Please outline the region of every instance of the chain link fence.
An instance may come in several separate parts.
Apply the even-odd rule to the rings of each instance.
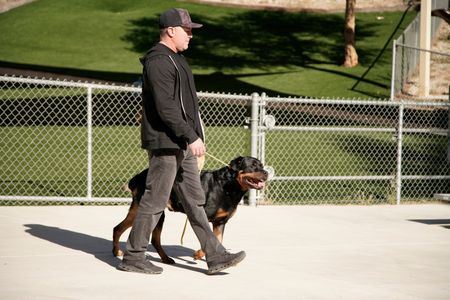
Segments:
[[[148,166],[148,159],[145,151],[140,148],[140,88],[60,81],[11,77],[3,76],[0,80],[0,201],[3,205],[22,203],[27,205],[49,203],[57,204],[66,203],[116,203],[130,200],[130,195],[126,187],[129,179]],[[230,161],[237,156],[249,154],[250,149],[249,130],[244,127],[251,96],[208,94],[202,93],[200,104],[206,129],[207,142],[209,151],[223,160]],[[205,169],[214,169],[224,167],[218,161],[206,159]]]
[[[430,33],[432,42],[431,49],[420,49],[420,14],[417,14],[416,18],[412,21],[400,36],[393,43],[393,57],[392,62],[393,66],[391,82],[391,99],[399,98],[400,99],[408,97],[413,98],[419,96],[419,58],[421,52],[429,52],[431,64],[430,89],[430,95],[437,99],[447,99],[448,84],[450,80],[450,76],[448,70],[450,66],[450,54],[448,44],[448,38],[450,33],[448,24],[438,17],[431,17],[431,31]],[[450,1],[446,0],[434,0],[431,2],[432,10],[439,9],[448,9]]]
[[[432,198],[435,193],[450,193],[450,165],[447,161],[448,103],[430,103],[375,101],[307,99],[263,98],[264,107],[261,112],[261,119],[272,119],[276,125],[267,127],[263,131],[263,157],[266,165],[273,166],[276,174],[272,180],[261,201],[268,204],[318,204],[392,204],[411,201],[420,201]]]
[[[264,191],[250,194],[248,201],[252,204],[383,204],[430,200],[435,193],[450,193],[450,169],[447,161],[449,104],[445,102],[429,103],[406,102],[284,98],[271,98],[264,95],[236,95],[199,92],[200,106],[206,129],[207,152],[227,163],[238,156],[251,155],[260,158],[274,175]],[[129,179],[147,166],[146,153],[140,147],[140,88],[1,76],[0,81],[0,205],[71,204],[122,204],[131,200],[126,185]],[[216,169],[224,166],[220,161],[207,157],[204,169]]]

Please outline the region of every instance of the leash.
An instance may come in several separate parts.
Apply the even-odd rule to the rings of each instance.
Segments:
[[[212,155],[207,152],[205,152],[206,155],[212,158],[218,162],[219,162],[228,167],[229,167],[229,164],[224,162],[225,161],[223,161]]]
[[[216,157],[212,155],[207,152],[205,152],[206,155],[220,163],[228,167],[229,167],[229,164],[228,164]],[[183,245],[183,241],[187,226],[188,220],[187,216],[185,222],[184,226],[180,240],[181,245]]]
[[[188,217],[186,215],[186,218],[184,226],[182,233],[180,242],[181,244],[182,246],[183,244],[183,240],[186,230],[188,221]]]

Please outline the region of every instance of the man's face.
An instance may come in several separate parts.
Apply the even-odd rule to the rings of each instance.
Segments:
[[[188,48],[190,40],[193,37],[191,28],[188,28],[179,26],[177,27],[173,27],[174,32],[173,41],[175,46],[179,53],[180,52],[184,51]]]

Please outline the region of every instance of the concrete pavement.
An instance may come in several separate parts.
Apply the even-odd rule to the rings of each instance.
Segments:
[[[185,215],[167,212],[162,241],[169,255],[175,259],[176,265],[163,265],[150,246],[149,253],[156,264],[165,268],[162,275],[150,275],[122,272],[115,269],[120,260],[111,255],[112,228],[126,215],[127,206],[0,207],[0,237],[2,244],[0,251],[0,299],[7,299],[179,299],[421,299],[450,299],[450,204],[431,204],[426,205],[376,206],[278,206],[240,207],[226,227],[223,244],[231,251],[246,250],[247,258],[239,265],[213,276],[206,275],[206,262],[192,260],[191,255],[198,247],[198,242],[189,226],[181,246],[180,238],[185,219]],[[122,247],[128,235],[128,230],[122,237]]]

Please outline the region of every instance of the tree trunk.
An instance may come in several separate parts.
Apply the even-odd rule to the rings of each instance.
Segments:
[[[355,16],[355,10],[356,0],[346,0],[345,24],[344,36],[345,40],[345,45],[344,60],[343,67],[353,67],[358,65],[358,56],[355,47],[355,29],[356,25]]]

